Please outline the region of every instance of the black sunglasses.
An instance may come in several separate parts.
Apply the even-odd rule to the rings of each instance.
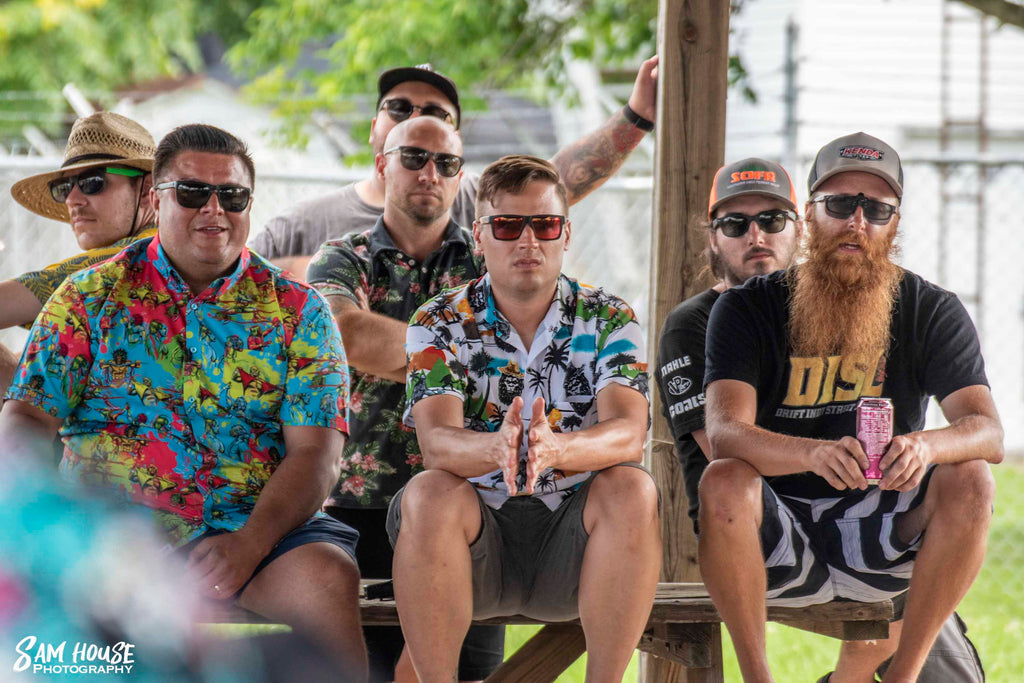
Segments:
[[[197,181],[180,180],[166,182],[156,185],[154,189],[159,190],[174,188],[177,203],[184,208],[193,209],[199,209],[206,205],[212,194],[216,192],[219,204],[225,211],[235,213],[243,211],[250,203],[252,189],[241,186],[228,184],[222,185],[213,185]]]
[[[898,207],[887,203],[865,197],[863,193],[855,195],[826,195],[810,200],[810,203],[816,203],[823,202],[827,214],[833,218],[842,219],[847,219],[854,214],[858,206],[862,207],[865,220],[870,223],[877,225],[886,225],[894,214],[898,211]]]
[[[496,240],[507,241],[517,240],[528,223],[532,228],[536,239],[545,241],[556,240],[561,236],[566,219],[564,215],[524,215],[502,214],[498,215],[483,216],[477,219],[478,223],[491,225],[493,235]]]
[[[462,157],[452,154],[437,152],[431,152],[418,147],[408,146],[398,146],[384,151],[385,156],[396,152],[400,154],[400,162],[404,168],[415,171],[423,168],[429,160],[433,160],[438,173],[442,176],[450,178],[456,176],[462,168],[464,161]]]
[[[390,118],[397,123],[404,121],[410,117],[414,111],[419,111],[421,115],[431,116],[451,123],[455,125],[450,112],[437,105],[427,105],[423,106],[415,105],[410,101],[404,98],[395,98],[384,101],[379,110],[386,110]]]
[[[61,204],[65,203],[76,185],[84,195],[93,195],[98,194],[104,190],[106,183],[106,173],[135,178],[146,174],[138,169],[106,167],[88,169],[77,175],[58,178],[53,180],[48,183],[50,194],[54,201]]]
[[[720,229],[725,236],[733,238],[740,237],[746,234],[752,221],[756,221],[761,231],[767,233],[778,233],[784,230],[788,221],[796,221],[798,217],[797,213],[791,210],[776,209],[761,212],[755,215],[748,215],[740,213],[732,213],[713,219],[712,224],[713,229]]]

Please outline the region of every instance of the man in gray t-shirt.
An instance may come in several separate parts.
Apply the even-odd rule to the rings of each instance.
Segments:
[[[298,203],[269,221],[264,230],[251,241],[250,247],[265,257],[272,259],[313,254],[326,240],[338,238],[350,233],[363,231],[374,225],[383,212],[383,207],[371,205],[359,196],[356,182],[344,186],[319,197]],[[451,211],[452,218],[462,226],[472,225],[478,175],[465,173]]]
[[[382,213],[385,199],[383,180],[375,171],[371,176],[315,199],[300,203],[269,221],[264,230],[250,240],[249,247],[278,265],[300,276],[304,275],[309,260],[323,242],[352,232],[370,229]],[[599,128],[560,150],[552,160],[568,188],[570,205],[576,203],[614,174],[648,131],[654,130],[657,56],[641,64],[628,104]],[[450,123],[457,129],[462,121],[458,93],[453,81],[426,65],[389,69],[381,74],[378,83],[377,114],[371,124],[370,143],[375,156],[383,152],[385,138],[396,124],[410,117],[421,115],[434,116]],[[452,209],[452,217],[463,227],[471,226],[474,216],[477,176],[466,173]]]

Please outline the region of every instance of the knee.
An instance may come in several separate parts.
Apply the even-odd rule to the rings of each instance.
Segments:
[[[588,494],[588,501],[621,519],[627,517],[635,521],[639,519],[658,519],[658,490],[651,475],[645,470],[628,466],[616,466],[604,470],[595,475]]]
[[[966,462],[939,466],[933,475],[938,480],[934,483],[939,484],[939,509],[948,511],[956,518],[968,522],[991,517],[995,497],[996,485],[989,464],[981,459]]]
[[[750,465],[738,459],[723,459],[710,462],[699,483],[699,493],[701,518],[726,517],[730,519],[743,512],[754,512],[761,507],[762,481],[760,474]]]
[[[418,525],[424,528],[434,528],[457,522],[461,517],[462,511],[471,506],[474,511],[478,505],[473,487],[467,480],[442,470],[427,470],[416,475],[411,479],[402,492],[401,505],[402,528],[412,525]]]

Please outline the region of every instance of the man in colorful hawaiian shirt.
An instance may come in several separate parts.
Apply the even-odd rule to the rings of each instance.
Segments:
[[[37,321],[0,417],[0,439],[15,449],[32,435],[50,439],[59,429],[66,447],[60,469],[69,478],[147,508],[180,556],[185,557],[198,590],[209,598],[227,600],[312,635],[342,661],[355,680],[365,676],[365,652],[359,627],[358,572],[354,561],[355,531],[333,520],[314,515],[335,480],[346,433],[347,369],[341,342],[324,300],[309,287],[291,279],[245,248],[254,175],[253,163],[243,143],[225,131],[201,124],[172,130],[156,150],[151,200],[158,213],[158,237],[139,241],[110,260],[69,277],[49,301]],[[256,347],[236,348],[228,361],[229,337],[254,335],[262,341]]]
[[[106,260],[134,241],[155,235],[155,215],[149,199],[155,142],[149,132],[135,121],[111,112],[98,112],[74,121],[60,169],[25,178],[12,185],[12,197],[28,210],[41,216],[69,224],[83,252],[40,270],[28,272],[0,283],[0,330],[20,325],[30,327],[49,297],[68,275]],[[4,346],[0,345],[0,390],[7,391],[19,359]]]
[[[488,265],[488,275],[440,295],[417,310],[409,326],[406,423],[416,428],[427,470],[415,476],[389,505],[388,531],[395,548],[395,597],[412,661],[421,682],[450,681],[455,673],[459,645],[472,619],[521,614],[549,622],[580,618],[587,639],[587,681],[619,681],[646,624],[656,587],[661,558],[657,488],[640,462],[648,424],[647,373],[641,330],[632,311],[621,299],[560,274],[570,235],[565,188],[552,164],[534,157],[508,156],[489,166],[481,177],[473,236]]]

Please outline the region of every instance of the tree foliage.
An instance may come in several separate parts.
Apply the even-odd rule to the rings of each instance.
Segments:
[[[196,70],[203,66],[197,38],[214,31],[230,44],[244,37],[245,19],[260,2],[256,0],[224,0],[206,3],[196,0],[175,0],[171,2],[135,2],[131,0],[7,0],[0,4],[0,123],[0,136],[17,134],[26,122],[43,123],[52,130],[60,127],[68,107],[58,92],[70,81],[89,94],[109,92],[115,88]]]

